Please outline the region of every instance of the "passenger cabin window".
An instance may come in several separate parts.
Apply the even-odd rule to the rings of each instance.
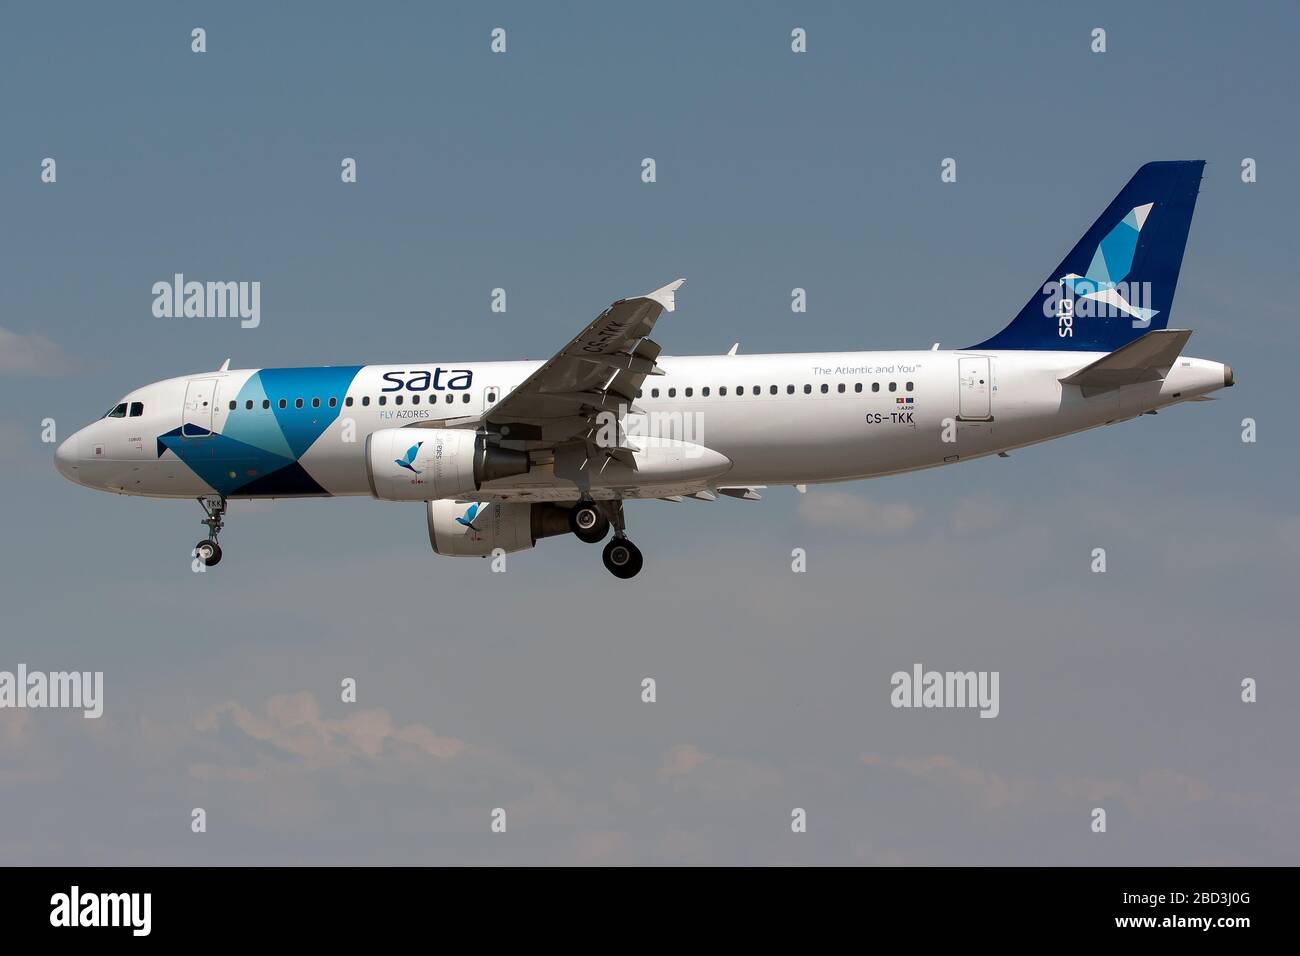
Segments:
[[[270,402],[268,399],[264,399],[262,403],[262,408],[265,410],[270,408]]]
[[[879,392],[880,387],[878,382],[873,382],[872,385],[872,389],[872,393]]]
[[[370,396],[362,396],[362,406],[367,408],[370,404]]]
[[[464,393],[462,396],[462,403],[466,403],[470,402],[471,397],[469,393]]]
[[[787,394],[795,394],[795,386],[792,384],[787,385]]]
[[[143,403],[139,402],[133,402],[130,404],[129,417],[140,417],[143,413]]]
[[[889,382],[889,391],[894,393],[897,389],[897,382]]]
[[[287,406],[287,399],[280,399],[277,406],[281,409],[285,409]]]
[[[334,397],[329,397],[328,404],[330,408],[336,407],[337,403],[337,399]]]
[[[862,393],[863,389],[862,383],[858,382],[860,383],[855,383],[854,389],[855,393]]]
[[[412,404],[416,405],[420,404],[420,396],[417,394],[412,396]],[[436,396],[434,396],[435,402],[436,400]]]
[[[234,400],[229,401],[229,410],[235,410],[237,406],[237,402]]]
[[[378,403],[381,407],[387,404],[387,396],[382,395],[378,397]]]
[[[913,382],[906,382],[906,390],[909,392],[913,391]]]
[[[723,386],[719,388],[719,395],[723,397],[727,396],[727,387]]]
[[[297,398],[295,401],[295,407],[301,409],[304,405],[304,400],[301,398]]]
[[[710,387],[706,386],[702,388],[702,397],[709,397],[710,393]]]
[[[653,388],[650,395],[654,398],[658,398],[660,394],[660,390],[657,388]]]

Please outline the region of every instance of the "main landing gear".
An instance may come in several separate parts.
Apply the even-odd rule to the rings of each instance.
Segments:
[[[223,528],[226,509],[226,498],[219,496],[210,495],[198,498],[207,516],[200,522],[208,526],[210,536],[196,544],[194,550],[194,555],[208,567],[213,567],[221,561],[222,551],[217,541],[219,534]]]
[[[575,536],[585,543],[593,544],[602,541],[609,533],[611,522],[594,501],[579,501],[569,512],[568,520],[570,529]]]
[[[642,553],[633,543],[624,536],[615,536],[605,547],[602,556],[605,567],[618,578],[629,579],[638,574],[643,565]]]
[[[612,524],[615,534],[603,549],[602,559],[605,566],[612,574],[621,579],[630,579],[639,573],[643,565],[643,557],[640,551],[626,536],[622,500],[616,500],[599,504],[590,500],[584,500],[576,503],[569,513],[569,525],[574,535],[586,543],[600,543],[609,533]]]

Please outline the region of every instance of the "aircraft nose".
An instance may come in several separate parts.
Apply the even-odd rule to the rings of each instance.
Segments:
[[[80,462],[78,452],[79,439],[77,435],[73,435],[61,443],[55,452],[55,468],[66,478],[76,483],[80,483],[78,472]]]

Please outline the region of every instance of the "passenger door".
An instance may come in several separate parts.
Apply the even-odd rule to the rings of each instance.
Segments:
[[[189,381],[186,391],[180,435],[184,438],[209,438],[212,434],[216,379],[200,379]]]

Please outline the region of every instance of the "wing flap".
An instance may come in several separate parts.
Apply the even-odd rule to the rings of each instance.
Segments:
[[[563,348],[485,414],[487,424],[511,438],[551,444],[573,438],[593,427],[595,415],[603,411],[640,413],[633,401],[646,376],[663,374],[656,361],[661,347],[648,338],[661,313],[675,310],[675,294],[685,280],[679,279],[647,294],[614,302]]]

